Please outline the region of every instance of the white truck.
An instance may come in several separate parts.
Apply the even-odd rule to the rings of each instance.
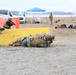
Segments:
[[[26,21],[26,20],[22,13],[20,13],[22,12],[18,10],[14,10],[4,9],[0,9],[0,17],[5,18],[19,18],[20,23],[25,23]]]

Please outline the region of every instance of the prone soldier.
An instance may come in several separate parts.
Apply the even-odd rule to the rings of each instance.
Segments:
[[[56,37],[49,34],[41,33],[40,33],[35,35],[30,35],[22,38],[22,37],[13,42],[12,41],[12,45],[16,46],[20,46],[33,47],[45,47],[50,46],[51,42],[52,44],[55,38]]]

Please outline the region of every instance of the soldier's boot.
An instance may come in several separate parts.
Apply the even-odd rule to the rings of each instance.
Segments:
[[[6,30],[4,28],[0,28],[0,34],[2,34],[2,31]]]
[[[17,41],[13,41],[12,44],[8,44],[11,46],[21,46],[21,45],[20,41],[16,40]]]

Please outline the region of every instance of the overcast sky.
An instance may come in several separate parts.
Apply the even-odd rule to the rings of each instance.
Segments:
[[[25,10],[35,7],[41,8],[46,10],[47,11],[63,11],[61,10],[66,11],[71,11],[76,12],[76,0],[0,0],[0,8],[12,8]]]

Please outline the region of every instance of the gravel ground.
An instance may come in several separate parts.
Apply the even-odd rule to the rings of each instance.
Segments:
[[[0,75],[76,75],[76,30],[74,29],[56,29],[58,30],[52,29],[54,30],[51,30],[53,34],[57,35],[55,37],[55,39],[53,43],[52,43],[50,47],[41,48],[31,47],[17,47],[5,46],[1,46],[0,49]]]

